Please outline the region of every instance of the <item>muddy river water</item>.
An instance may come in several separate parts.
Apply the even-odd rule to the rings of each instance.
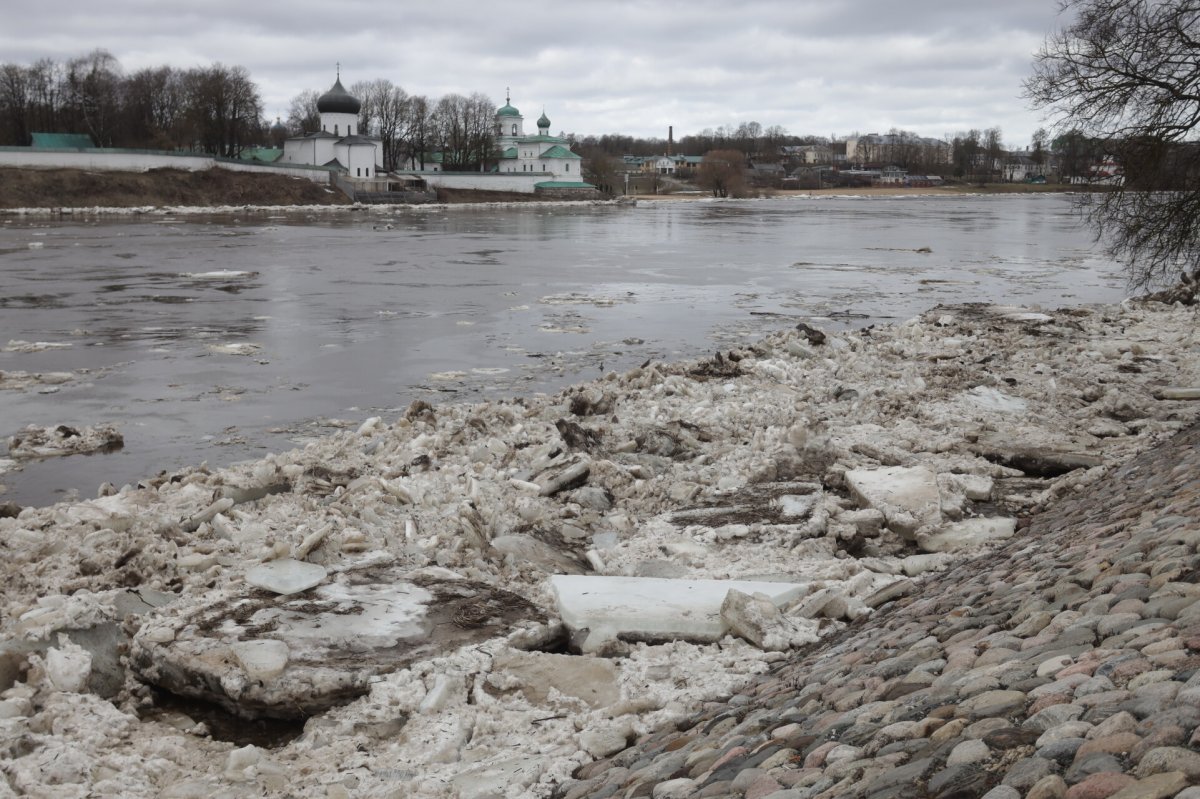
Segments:
[[[8,217],[0,220],[0,372],[75,372],[74,380],[0,392],[0,437],[32,424],[118,425],[125,447],[113,453],[25,462],[22,469],[0,475],[1,499],[42,505],[71,495],[92,496],[102,482],[122,483],[203,461],[224,464],[295,446],[308,438],[379,413],[394,414],[416,398],[439,402],[545,391],[647,360],[696,356],[802,320],[828,328],[902,320],[939,303],[989,301],[1049,307],[1120,300],[1126,292],[1120,269],[1104,257],[1063,196],[822,198],[731,202],[666,202],[624,206],[464,207],[372,212],[258,212],[71,218]]]

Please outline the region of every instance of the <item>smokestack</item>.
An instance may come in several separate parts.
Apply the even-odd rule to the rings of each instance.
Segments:
[[[669,129],[666,155],[669,156],[673,155],[673,126],[669,126]]]

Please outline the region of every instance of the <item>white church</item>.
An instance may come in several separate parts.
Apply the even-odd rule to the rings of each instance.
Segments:
[[[317,107],[320,117],[320,130],[285,139],[283,154],[276,163],[293,163],[333,167],[345,172],[351,178],[370,179],[383,169],[383,151],[381,139],[363,134],[359,129],[360,100],[349,93],[340,83],[340,71],[333,88],[318,98]]]
[[[550,134],[550,121],[544,111],[536,123],[538,131],[536,135],[527,135],[524,129],[524,116],[511,103],[511,97],[506,95],[506,102],[494,115],[494,130],[498,152],[494,166],[488,171],[466,172],[445,172],[435,158],[428,162],[424,170],[410,169],[403,173],[422,179],[427,185],[455,189],[487,190],[536,194],[548,197],[573,199],[599,197],[596,187],[584,181],[582,173],[582,158],[571,150],[568,140]]]
[[[510,97],[506,96],[506,104],[496,111],[495,129],[500,155],[497,171],[501,173],[541,173],[552,181],[565,182],[581,182],[581,157],[570,150],[569,143],[564,139],[550,135],[549,131],[551,123],[544,111],[537,121],[538,135],[525,136],[523,127],[524,119],[519,110],[512,106]]]

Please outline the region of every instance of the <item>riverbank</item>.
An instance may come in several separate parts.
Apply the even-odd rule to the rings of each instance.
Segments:
[[[313,206],[346,205],[350,202],[341,191],[306,180],[271,174],[242,173],[219,169],[196,171],[158,169],[145,172],[93,171],[74,169],[32,169],[0,168],[0,209],[41,208],[46,209],[127,208],[154,206],[232,206],[245,205],[282,206]]]
[[[282,207],[351,206],[349,201],[341,191],[304,180],[277,175],[213,170],[194,172],[162,168],[145,172],[92,171],[73,169],[30,169],[0,168],[0,210],[50,213],[71,210],[207,208],[211,209],[257,207],[276,210]],[[887,188],[881,187],[811,190],[772,190],[771,197],[859,196],[958,196],[964,194],[1053,193],[1092,190],[1085,187],[1065,185],[996,184],[913,188]],[[465,205],[501,203],[520,204],[544,201],[530,194],[443,189],[438,192],[439,205]],[[712,198],[699,192],[686,194],[640,195],[632,199],[676,201]]]
[[[815,189],[773,189],[766,191],[769,197],[815,198],[820,197],[960,197],[966,195],[1041,194],[1083,193],[1097,191],[1096,187],[1067,184],[1034,184],[1010,183],[969,184],[965,183],[939,186],[907,187],[846,187]],[[714,199],[708,193],[696,191],[684,193],[632,195],[634,199],[645,201],[667,201],[710,200]]]
[[[416,403],[396,419],[372,419],[301,449],[223,470],[189,469],[103,492],[99,499],[26,510],[0,522],[8,572],[0,591],[6,680],[16,680],[0,700],[0,739],[8,788],[31,796],[197,796],[253,792],[269,796],[485,796],[503,785],[508,796],[547,796],[579,776],[572,795],[761,795],[762,786],[835,796],[870,769],[887,768],[872,795],[906,795],[910,782],[962,765],[943,781],[1011,772],[1029,754],[1039,781],[1068,761],[1036,752],[1091,731],[1071,726],[1039,744],[976,722],[985,717],[1066,713],[1056,725],[1118,718],[1070,753],[1119,755],[1112,740],[1165,707],[1116,708],[1128,700],[1171,703],[1163,687],[1128,696],[1106,693],[1181,682],[1157,674],[1186,668],[1188,637],[1170,630],[1144,642],[1139,625],[1183,614],[1183,602],[1162,606],[1191,567],[1195,544],[1161,549],[1163,562],[1139,579],[1148,540],[1120,540],[1141,530],[1143,499],[1114,490],[1145,464],[1135,460],[1196,422],[1197,404],[1174,399],[1170,386],[1200,386],[1195,309],[1127,304],[1053,311],[973,305],[939,307],[900,325],[832,334],[801,326],[693,363],[654,362],[546,397],[438,406]],[[249,571],[289,556],[327,571],[329,581],[385,566],[422,580],[460,580],[504,588],[529,601],[546,621],[363,678],[358,697],[254,746],[200,718],[196,705],[169,706],[142,681],[166,680],[181,647],[210,667],[204,689],[236,703],[253,678],[272,690],[311,693],[318,683],[297,676],[299,631],[267,633],[235,608],[264,599]],[[757,580],[799,587],[760,621],[775,634],[752,644],[753,630],[716,641],[609,640],[600,656],[549,652],[561,616],[554,572],[659,579]],[[1101,538],[1042,514],[1094,512],[1072,500],[1103,490],[1130,522]],[[1078,679],[1015,655],[1037,635],[1036,654],[1070,658],[1096,691],[1077,691]],[[773,695],[795,700],[797,726],[772,738]],[[1170,752],[1155,754],[1139,777],[1182,770],[1191,779],[1190,760]],[[1195,482],[1189,460],[1138,489]],[[1053,572],[1063,589],[1049,595],[1020,569]],[[292,656],[263,665],[259,635]],[[137,679],[110,655],[120,646],[136,654]],[[1132,646],[1150,666],[1108,664]],[[1068,690],[1081,713],[1047,710]],[[1068,606],[1096,620],[1086,641]],[[359,650],[355,669],[384,657],[369,645]],[[778,678],[748,694],[742,686],[770,671]],[[1111,644],[1093,659],[1077,648],[1090,643]],[[789,646],[817,637],[829,642],[793,653]],[[466,613],[446,630],[478,626]],[[871,488],[906,481],[901,494]],[[835,670],[811,678],[803,664]]]

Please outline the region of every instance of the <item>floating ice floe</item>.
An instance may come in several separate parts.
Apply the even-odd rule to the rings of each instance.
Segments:
[[[119,450],[125,442],[122,435],[113,425],[105,425],[72,427],[64,424],[50,427],[28,426],[15,435],[8,438],[9,455],[14,458],[39,458],[98,452],[108,452]]]
[[[253,271],[223,270],[214,270],[216,271],[196,272],[189,272],[181,273],[180,277],[196,280],[217,280],[240,279],[255,277],[259,274]]]
[[[234,343],[214,344],[207,345],[206,349],[213,354],[223,354],[239,356],[251,356],[260,352],[262,348],[259,344],[247,342],[238,342]]]
[[[72,344],[68,342],[44,342],[42,341],[32,342],[14,339],[9,341],[3,348],[0,348],[0,352],[27,353],[32,353],[50,350],[71,348]]]
[[[729,628],[721,613],[721,607],[731,589],[747,594],[762,594],[778,606],[801,596],[807,589],[806,584],[739,580],[679,579],[568,575],[553,575],[549,579],[563,623],[576,635],[576,644],[583,653],[597,652],[606,644],[619,639],[636,640],[661,640],[678,639],[696,642],[712,642],[728,634]]]

